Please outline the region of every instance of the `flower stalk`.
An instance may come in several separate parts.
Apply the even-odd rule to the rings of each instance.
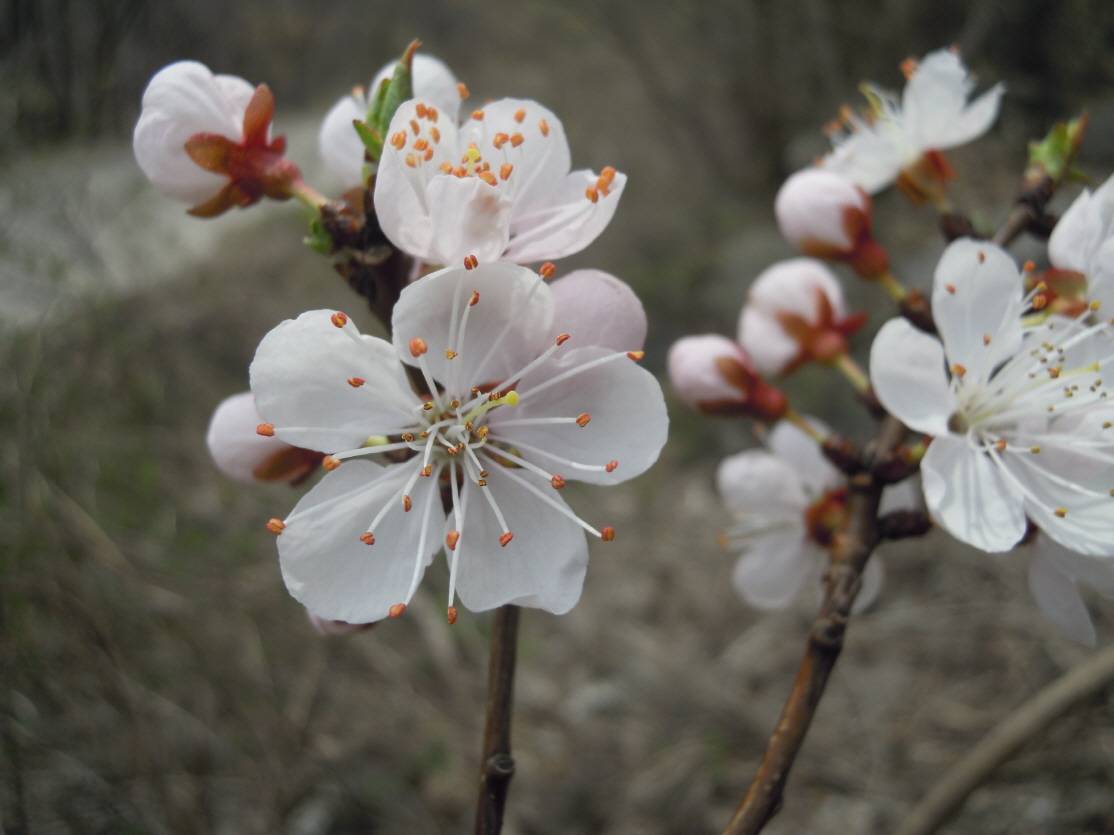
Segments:
[[[498,835],[501,831],[510,783],[516,767],[511,752],[511,729],[518,629],[520,609],[513,605],[505,605],[495,612],[492,631],[484,730],[479,780],[479,791],[473,832],[477,835]]]

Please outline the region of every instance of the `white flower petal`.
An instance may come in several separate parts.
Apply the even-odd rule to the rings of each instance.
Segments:
[[[198,133],[216,133],[238,142],[242,136],[242,119],[252,88],[246,81],[229,76],[215,76],[201,63],[183,60],[163,68],[152,78],[143,94],[142,111],[133,133],[133,148],[138,164],[153,185],[169,197],[191,204],[200,203],[212,196],[227,182],[226,178],[200,168],[185,152],[185,144],[190,137]]]
[[[948,433],[948,421],[955,408],[955,401],[945,373],[943,348],[938,340],[920,331],[903,319],[897,318],[885,323],[876,336],[871,348],[870,369],[871,382],[876,396],[887,410],[915,430],[935,435]]]
[[[810,500],[816,500],[826,491],[835,489],[843,485],[844,477],[825,457],[816,441],[792,423],[782,420],[773,429],[766,440],[767,446],[780,460],[788,464],[797,475]],[[817,419],[809,417],[808,422],[823,435],[829,434],[830,430],[825,424]]]
[[[385,617],[392,605],[407,602],[415,571],[420,576],[441,545],[444,519],[436,478],[419,478],[411,491],[412,509],[405,513],[398,494],[414,471],[414,464],[399,464],[384,468],[370,461],[349,461],[328,475],[298,502],[277,542],[282,570],[289,592],[318,617],[350,623],[368,623]],[[374,529],[375,543],[370,547],[359,539],[381,508],[389,502],[397,503]],[[425,542],[420,543],[423,520],[426,524]]]
[[[858,243],[848,234],[855,222],[869,222],[871,207],[869,199],[851,180],[834,172],[813,166],[794,173],[781,186],[775,199],[775,212],[781,233],[790,244],[800,249],[820,245],[849,254]]]
[[[935,271],[932,304],[934,319],[942,340],[949,363],[962,365],[978,379],[985,381],[996,366],[1018,350],[1022,338],[1023,287],[1019,270],[1010,256],[996,245],[962,238],[952,243],[944,253]]]
[[[447,65],[439,59],[426,53],[418,52],[412,57],[412,89],[414,98],[435,106],[447,116],[448,120],[455,124],[458,118],[461,101],[458,89],[458,80]],[[391,61],[384,65],[372,80],[368,89],[369,97],[375,95],[381,83],[391,78],[397,65],[397,61]]]
[[[1057,223],[1049,239],[1048,246],[1048,256],[1052,265],[1059,269],[1086,273],[1089,263],[1090,257],[1098,245],[1102,230],[1101,218],[1092,205],[1093,197],[1090,189],[1084,189],[1073,202]]]
[[[776,534],[757,540],[737,562],[733,574],[734,587],[747,603],[760,609],[769,610],[784,608],[790,604],[810,577],[815,576],[824,554],[821,550],[790,534]]]
[[[1022,497],[1016,487],[986,453],[971,448],[965,439],[940,435],[930,445],[922,463],[922,480],[927,507],[934,520],[958,539],[984,551],[1001,552],[1010,550],[1025,534],[1026,523]]]
[[[426,191],[429,207],[430,233],[432,237],[428,250],[431,262],[452,266],[459,265],[469,254],[484,263],[497,261],[507,247],[509,232],[509,221],[512,205],[504,193],[477,177],[459,177],[441,174],[431,180]]]
[[[641,302],[630,286],[617,277],[596,269],[584,269],[574,271],[550,283],[555,304],[554,331],[569,333],[574,346],[599,346],[618,351],[640,350],[644,346],[647,330],[647,318]]]
[[[901,169],[908,161],[903,143],[896,140],[895,132],[880,125],[878,130],[866,127],[841,141],[835,149],[819,162],[823,169],[843,176],[870,194],[875,194],[890,185],[897,177]]]
[[[735,515],[768,517],[772,520],[784,520],[787,525],[791,525],[796,538],[801,541],[804,536],[804,514],[809,502],[799,475],[791,464],[764,450],[749,449],[723,459],[717,468],[716,481],[718,491],[728,509]]]
[[[541,199],[535,200],[527,210],[516,209],[511,232],[511,242],[504,257],[522,263],[557,259],[577,253],[593,242],[608,225],[617,208],[627,180],[626,174],[617,172],[606,195],[600,192],[594,201],[585,196],[588,189],[595,187],[599,176],[592,171],[578,170],[569,174]]]
[[[510,478],[499,465],[490,469],[486,487],[478,487],[470,480],[465,481],[463,501],[467,509],[459,542],[457,590],[463,603],[472,611],[484,611],[508,604],[540,608],[555,614],[562,614],[570,610],[580,597],[588,561],[588,549],[584,531],[573,521],[550,507]],[[489,490],[514,536],[506,548],[498,545],[502,531],[481,490]],[[560,496],[552,495],[555,502],[565,505]]]
[[[1029,564],[1028,580],[1031,593],[1042,612],[1067,638],[1087,646],[1094,646],[1096,636],[1092,621],[1074,579],[1062,570],[1059,564],[1034,546],[1034,553]]]
[[[329,175],[344,189],[360,186],[363,181],[362,171],[364,163],[365,149],[353,125],[354,120],[366,118],[367,102],[353,95],[346,95],[337,101],[324,118],[318,136],[318,149]]]
[[[1091,261],[1090,270],[1088,274],[1088,298],[1100,302],[1100,315],[1107,317],[1114,315],[1114,236],[1107,239],[1098,249]]]
[[[548,456],[524,448],[523,457],[567,479],[614,485],[644,473],[656,461],[667,438],[668,420],[661,388],[654,376],[621,353],[613,360],[588,368],[592,361],[615,356],[615,352],[595,346],[558,352],[552,359],[525,375],[518,386],[520,405],[515,408],[500,408],[490,414],[489,422],[493,435],[507,439],[512,446],[520,442],[552,454]],[[591,418],[583,428],[575,423],[521,425],[513,421],[534,418],[575,417],[586,412]],[[613,472],[580,470],[562,465],[554,456],[601,467],[614,459],[620,463]],[[549,385],[554,378],[584,366],[586,370]],[[534,388],[547,386],[534,394]]]
[[[334,326],[329,310],[303,312],[296,320],[286,320],[268,333],[260,343],[250,369],[252,390],[259,413],[274,426],[277,437],[291,444],[330,453],[359,447],[369,436],[394,432],[413,424],[418,400],[390,343],[371,336],[360,336],[350,321],[343,330]],[[355,388],[348,383],[349,378],[362,378],[366,383]]]
[[[968,106],[967,101],[974,84],[959,56],[951,50],[938,50],[924,57],[903,91],[902,117],[909,134],[922,150],[942,150],[968,142],[984,134],[996,119],[1004,86],[999,84],[982,95]]]
[[[276,436],[260,436],[255,429],[263,421],[256,409],[252,392],[244,392],[232,396],[222,401],[212,415],[206,437],[207,445],[214,462],[225,475],[245,483],[255,483],[257,469],[266,463],[270,457],[290,447]]]
[[[476,269],[448,268],[426,276],[404,289],[392,314],[393,340],[400,357],[410,364],[418,364],[408,349],[413,338],[423,339],[430,351],[422,357],[434,379],[452,388],[454,394],[467,394],[471,386],[503,382],[507,375],[517,372],[552,344],[553,302],[550,288],[532,270],[507,262],[481,263]],[[467,308],[468,318],[461,341],[458,328]],[[480,293],[478,303],[468,308],[473,291]],[[450,349],[456,352],[455,358],[448,359],[445,352]]]
[[[767,376],[782,374],[801,352],[801,346],[785,330],[769,312],[747,304],[741,311],[738,332],[738,341],[749,357],[756,371]]]
[[[550,204],[552,195],[571,171],[571,158],[567,140],[561,121],[548,109],[532,100],[502,99],[484,105],[475,112],[484,114],[482,119],[468,118],[461,127],[461,148],[473,141],[495,169],[505,162],[514,167],[509,182],[515,206],[512,222]],[[522,137],[516,143],[502,142],[496,148],[495,137],[500,134]]]

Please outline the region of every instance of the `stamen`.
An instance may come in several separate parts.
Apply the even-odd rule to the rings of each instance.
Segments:
[[[562,476],[558,474],[554,474],[550,480],[552,487],[559,490],[562,489],[566,486],[566,480]]]
[[[526,113],[525,109],[519,108],[514,114],[513,118],[517,123],[521,123],[525,120]]]
[[[407,604],[403,603],[398,603],[391,606],[388,611],[388,616],[393,619],[401,617],[405,612],[407,608]]]
[[[420,338],[416,337],[409,340],[409,349],[412,357],[417,358],[424,354],[428,351],[428,347],[425,341]]]
[[[261,436],[268,437],[274,436],[275,432],[275,428],[273,424],[269,423],[259,423],[256,428],[256,433]]]
[[[459,96],[461,100],[467,99],[470,95],[469,89],[464,82],[458,82],[457,87],[457,91]]]
[[[348,378],[347,382],[351,387],[356,388],[363,386],[367,381],[363,378],[355,376]]]
[[[333,455],[326,455],[322,460],[322,466],[325,471],[331,472],[337,469],[341,464],[341,460],[337,457]]]
[[[502,474],[520,485],[567,518],[574,522],[588,532],[598,537],[602,537],[602,533],[590,525],[574,513],[566,504],[547,493],[509,469],[503,469]]]
[[[374,545],[375,541],[375,535],[369,531],[362,534],[359,538],[365,545],[370,546]]]
[[[451,530],[446,535],[446,541],[445,539],[446,546],[450,551],[455,550],[460,538],[460,532],[456,530]]]
[[[286,524],[280,518],[270,518],[266,524],[266,529],[273,534],[278,535],[282,533],[286,528]]]
[[[605,542],[610,542],[614,540],[616,532],[613,526],[606,526],[601,531],[601,539]]]
[[[544,262],[539,269],[539,274],[543,280],[549,280],[556,273],[556,265],[552,262]]]
[[[582,428],[586,427],[589,423],[591,419],[591,414],[584,412],[576,417],[575,421],[578,426]]]
[[[331,315],[330,320],[335,327],[342,328],[349,322],[347,315],[341,311],[337,311]]]

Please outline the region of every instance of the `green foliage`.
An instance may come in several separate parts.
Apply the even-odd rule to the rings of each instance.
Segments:
[[[1059,183],[1066,179],[1085,180],[1084,176],[1073,164],[1086,131],[1088,116],[1084,114],[1072,120],[1055,124],[1043,140],[1029,142],[1029,171],[1038,176],[1046,176],[1054,182]]]

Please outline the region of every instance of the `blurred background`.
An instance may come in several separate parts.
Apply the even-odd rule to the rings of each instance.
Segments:
[[[1005,218],[1030,138],[1085,106],[1093,118],[1082,167],[1100,179],[1114,167],[1114,5],[1102,0],[1006,0],[973,4],[935,0],[772,0],[432,3],[170,0],[2,0],[0,13],[0,415],[0,833],[33,833],[460,833],[470,829],[481,728],[489,617],[463,613],[455,628],[443,625],[443,572],[430,571],[425,592],[404,618],[348,638],[321,639],[283,588],[266,519],[293,506],[298,490],[239,487],[217,474],[203,443],[214,405],[247,385],[246,367],[261,336],[280,320],[312,307],[359,308],[327,262],[301,245],[305,222],[293,205],[272,203],[203,223],[153,192],[134,165],[129,140],[145,81],[164,64],[185,57],[272,87],[294,159],[316,180],[316,127],[330,104],[419,37],[483,98],[507,95],[539,99],[563,117],[577,168],[615,164],[631,176],[621,211],[594,247],[560,266],[598,266],[622,276],[640,292],[652,321],[647,365],[660,373],[669,342],[689,332],[731,333],[748,284],[767,263],[791,254],[775,229],[771,200],[781,179],[825,150],[821,127],[866,77],[897,89],[901,58],[957,43],[984,85],[1003,80],[1009,89],[998,125],[984,141],[949,155],[961,176],[955,202],[986,229]],[[701,419],[672,402],[673,438],[655,470],[619,490],[572,493],[570,503],[619,528],[617,542],[595,553],[581,604],[562,619],[527,611],[521,645],[508,834],[718,832],[752,775],[797,663],[815,600],[769,616],[745,608],[728,583],[734,558],[715,544],[726,517],[711,486],[717,460],[755,442],[746,424]],[[1042,621],[1025,588],[1025,556],[988,557],[939,535],[884,549],[887,583],[879,602],[857,621],[770,833],[882,833],[1009,709],[1087,655]],[[1006,766],[946,830],[955,833],[1114,833],[1114,701],[1107,695],[1073,712]],[[876,202],[878,228],[907,284],[926,287],[943,246],[932,214],[888,193]],[[871,428],[840,380],[809,370],[788,384],[798,404],[852,435]],[[872,312],[872,330],[888,313],[875,291],[846,276],[849,295]],[[1100,641],[1114,639],[1114,610],[1093,600]],[[869,330],[855,344],[865,360]]]

